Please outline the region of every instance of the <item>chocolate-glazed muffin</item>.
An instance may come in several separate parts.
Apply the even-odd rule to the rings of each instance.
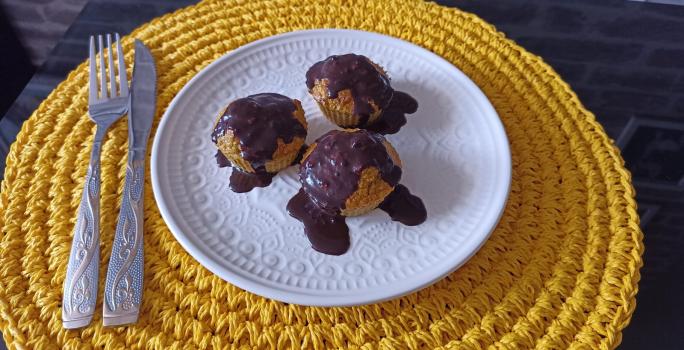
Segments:
[[[377,121],[384,109],[389,106],[394,92],[390,85],[390,79],[384,70],[365,56],[353,54],[334,55],[314,64],[306,73],[306,81],[309,91],[327,118],[341,127],[361,127],[372,124]]]
[[[426,220],[426,210],[421,200],[409,192],[407,188],[398,183],[402,175],[401,161],[397,153],[390,143],[381,135],[370,131],[358,129],[352,130],[329,131],[313,143],[304,155],[300,165],[299,176],[302,187],[296,195],[288,202],[287,209],[290,215],[304,223],[305,232],[315,250],[323,253],[335,255],[343,254],[351,246],[345,217],[361,215],[378,207],[388,213],[393,220],[409,225],[418,225]]]
[[[344,216],[354,216],[361,215],[375,209],[394,188],[401,178],[401,160],[392,145],[381,135],[364,130],[351,130],[331,131],[325,134],[309,147],[301,162],[299,174],[304,192],[322,209],[329,212],[338,212]]]
[[[365,56],[353,54],[338,55],[331,56],[324,60],[316,63],[306,72],[306,81],[309,91],[326,117],[338,126],[345,127],[363,128],[382,134],[392,134],[398,132],[407,121],[405,114],[411,114],[416,112],[418,108],[418,102],[410,95],[401,91],[395,91],[390,85],[390,79],[387,73],[378,65]]]
[[[230,103],[217,119],[212,135],[212,140],[217,146],[220,152],[217,156],[220,164],[232,164],[234,168],[234,175],[236,170],[256,176],[261,175],[261,185],[254,185],[262,187],[269,184],[272,175],[292,164],[297,157],[307,135],[307,124],[300,101],[275,93],[261,93],[238,99]],[[236,191],[238,185],[232,183],[238,176],[231,175],[231,188]],[[235,192],[245,192],[252,188],[244,188]]]

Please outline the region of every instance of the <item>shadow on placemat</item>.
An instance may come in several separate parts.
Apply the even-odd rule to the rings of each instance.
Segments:
[[[0,332],[0,350],[7,350],[4,340],[4,338]]]

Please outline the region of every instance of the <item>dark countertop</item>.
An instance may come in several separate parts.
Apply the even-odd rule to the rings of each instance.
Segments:
[[[475,13],[494,25],[525,48],[543,57],[571,85],[587,108],[592,111],[620,148],[634,179],[645,238],[646,249],[636,311],[629,327],[625,330],[621,349],[684,349],[684,338],[680,335],[684,326],[684,301],[678,296],[684,287],[684,261],[680,252],[684,250],[684,45],[684,7],[612,0],[494,0],[486,1],[464,0],[445,0],[436,2]],[[0,122],[0,174],[4,174],[4,159],[22,123],[58,83],[87,56],[87,38],[91,33],[116,32],[127,34],[142,23],[195,2],[182,0],[91,0]]]

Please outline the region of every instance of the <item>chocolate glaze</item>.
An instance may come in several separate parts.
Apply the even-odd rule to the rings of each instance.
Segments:
[[[353,113],[361,118],[360,125],[365,125],[374,110],[369,101],[373,101],[381,110],[387,107],[392,99],[393,91],[391,87],[389,78],[378,70],[366,56],[353,54],[334,55],[314,64],[306,73],[306,84],[310,91],[318,80],[328,79],[328,97],[337,98],[340,91],[349,89],[354,100],[354,108]]]
[[[415,113],[418,107],[417,101],[405,92],[395,91],[391,88],[389,78],[378,71],[366,56],[352,54],[334,55],[313,65],[306,73],[307,85],[310,91],[318,80],[328,79],[328,97],[337,98],[340,91],[349,89],[354,100],[354,114],[360,117],[359,127],[365,128],[383,134],[392,134],[397,132],[406,122],[405,114]],[[383,111],[378,120],[371,124],[367,125],[369,119],[374,110],[369,101],[373,101]]]
[[[393,220],[408,226],[415,226],[424,222],[427,217],[426,209],[421,199],[413,194],[403,185],[399,184],[394,189],[392,193],[390,193],[380,205],[379,208],[388,213]]]
[[[306,143],[302,145],[298,153],[298,154],[292,163],[292,165],[300,163],[309,146]]]
[[[338,213],[331,213],[320,208],[302,188],[287,204],[287,210],[290,215],[303,223],[305,233],[313,248],[322,253],[333,255],[340,255],[346,252],[350,245],[349,229],[343,216]],[[383,202],[379,207],[390,215],[393,220],[409,226],[415,226],[424,222],[427,217],[426,209],[421,199],[411,194],[405,186],[398,184],[395,189]]]
[[[230,177],[230,189],[238,193],[248,192],[257,187],[265,187],[269,185],[275,175],[266,172],[264,164],[271,159],[278,146],[277,139],[281,139],[286,143],[292,142],[295,137],[306,137],[307,132],[303,125],[293,116],[296,106],[292,100],[285,96],[273,93],[262,93],[234,100],[226,109],[218,121],[212,133],[212,142],[217,143],[219,138],[225,134],[227,130],[231,130],[240,141],[241,156],[251,164],[256,173],[248,173],[234,167]],[[219,167],[231,166],[231,162],[219,150],[215,156]],[[305,149],[303,146],[300,150],[300,156]]]
[[[232,164],[223,154],[220,150],[217,150],[215,156],[217,163],[217,164],[220,168],[233,166],[232,165]]]
[[[333,130],[320,137],[316,142],[316,147],[308,157],[301,163],[299,174],[303,189],[320,208],[332,214],[336,213],[345,208],[345,201],[357,190],[361,172],[368,167],[376,167],[379,171],[379,176],[391,186],[396,186],[401,176],[401,168],[392,160],[383,143],[384,139],[381,135],[365,130],[359,130],[352,132]]]
[[[281,138],[284,143],[290,143],[296,137],[306,138],[307,130],[293,115],[296,107],[292,99],[282,95],[273,93],[261,93],[238,99],[230,103],[218,121],[212,133],[212,142],[217,143],[219,138],[225,134],[227,130],[231,130],[240,141],[241,156],[250,163],[256,172],[265,172],[265,163],[271,159],[277,148],[277,139]]]
[[[366,129],[383,134],[393,134],[398,132],[403,125],[407,122],[405,114],[411,114],[416,112],[418,107],[417,101],[407,93],[399,91],[395,91],[389,106],[385,109],[377,121],[365,127]]]
[[[246,173],[237,168],[233,168],[230,178],[229,186],[231,190],[237,193],[243,193],[251,191],[254,187],[267,187],[271,182],[275,174],[267,173]],[[233,164],[222,154],[220,150],[217,150],[215,157],[218,165],[220,168],[225,167],[229,167]],[[292,164],[296,164],[300,162],[309,145],[304,144],[300,149],[298,154]]]
[[[305,233],[314,249],[322,253],[333,255],[340,255],[346,252],[350,245],[350,239],[347,226],[344,217],[338,214],[331,214],[320,209],[309,197],[301,188],[298,193],[287,203],[287,210],[290,215],[304,223]]]
[[[277,174],[264,172],[250,173],[244,172],[237,168],[233,168],[230,178],[229,186],[232,191],[238,193],[243,193],[248,192],[257,187],[266,187],[271,184],[273,177]]]
[[[396,188],[379,207],[384,210],[396,221],[409,225],[417,225],[425,221],[426,217],[425,207],[419,198],[410,194],[406,187],[398,184],[401,174],[401,168],[394,164],[383,143],[384,137],[366,130],[347,132],[334,130],[325,134],[316,141],[316,147],[306,159],[301,163],[299,175],[302,188],[287,204],[289,214],[304,224],[305,232],[315,250],[326,254],[339,255],[347,251],[350,243],[345,217],[340,214],[348,197],[357,190],[361,173],[365,169],[372,166],[377,168],[382,179]]]

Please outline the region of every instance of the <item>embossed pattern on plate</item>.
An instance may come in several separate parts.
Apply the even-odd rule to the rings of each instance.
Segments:
[[[155,137],[151,163],[154,194],[163,217],[176,238],[196,260],[225,280],[259,295],[296,304],[328,306],[358,305],[390,299],[428,286],[466,262],[487,239],[502,213],[509,190],[511,170],[508,142],[501,122],[485,95],[458,69],[438,56],[407,42],[379,34],[346,30],[313,30],[289,33],[260,40],[228,53],[204,69],[183,88],[167,109]],[[214,160],[215,148],[210,139],[213,124],[219,112],[232,99],[260,92],[276,92],[301,100],[309,123],[308,143],[334,127],[322,115],[305,88],[305,72],[311,64],[330,55],[349,52],[367,55],[387,69],[395,89],[410,92],[419,102],[419,111],[408,117],[408,124],[398,133],[388,137],[401,156],[404,170],[401,182],[425,201],[429,219],[420,226],[410,227],[391,221],[383,211],[376,210],[367,215],[348,219],[351,235],[351,249],[343,256],[328,256],[314,251],[303,233],[303,226],[285,212],[285,205],[299,187],[295,166],[277,174],[270,187],[256,189],[246,194],[235,194],[228,189],[229,168],[218,169]]]

